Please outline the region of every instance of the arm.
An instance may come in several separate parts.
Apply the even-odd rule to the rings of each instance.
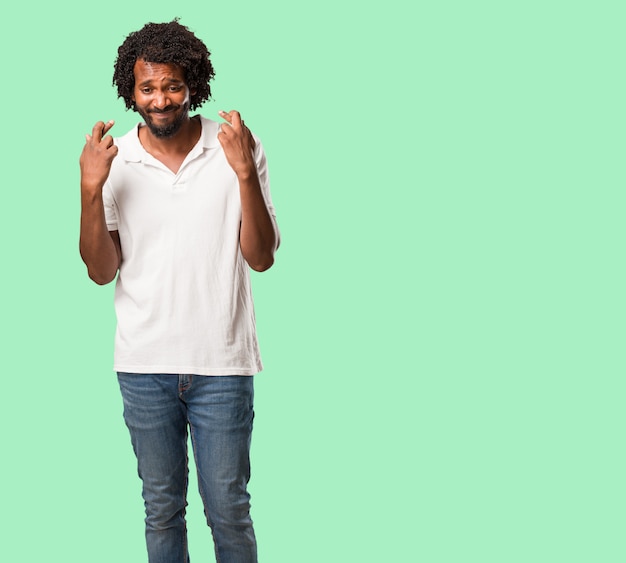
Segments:
[[[81,178],[81,213],[80,236],[80,254],[88,269],[89,277],[98,284],[103,285],[113,280],[118,270],[121,259],[121,249],[117,231],[109,233],[105,220],[104,207],[102,196],[102,190],[109,173],[111,164],[117,153],[117,148],[114,144],[111,136],[104,136],[113,125],[111,121],[106,124],[99,122],[93,128],[92,135],[86,135],[86,143],[80,158]]]
[[[240,231],[240,245],[242,254],[252,269],[259,271],[265,271],[273,265],[275,252],[278,245],[278,239],[274,221],[268,209],[263,196],[253,155],[254,147],[254,139],[236,111],[232,111],[228,113],[220,112],[221,117],[227,120],[228,124],[223,124],[218,137],[229,163],[237,175],[239,183],[242,209],[242,217]]]

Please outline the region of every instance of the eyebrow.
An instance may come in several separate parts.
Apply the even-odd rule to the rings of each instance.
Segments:
[[[166,78],[160,82],[167,81],[176,84],[182,84],[185,83],[181,80],[176,79],[172,78]],[[152,79],[148,79],[138,84],[139,87],[149,85],[154,81]]]

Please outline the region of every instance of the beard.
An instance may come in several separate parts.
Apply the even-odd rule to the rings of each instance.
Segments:
[[[180,106],[169,106],[163,109],[165,110],[159,112],[154,110],[143,110],[136,106],[136,110],[141,116],[149,129],[154,136],[158,138],[169,138],[175,135],[180,129],[188,116],[189,107],[189,103],[187,102]],[[171,112],[179,112],[171,123],[160,125],[155,124],[151,117],[151,114],[156,113],[160,113]]]

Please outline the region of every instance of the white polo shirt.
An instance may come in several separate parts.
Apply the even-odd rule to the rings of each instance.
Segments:
[[[145,151],[139,140],[137,127],[114,141],[119,149],[103,191],[107,226],[110,231],[118,230],[121,242],[122,260],[115,290],[115,303],[117,322],[114,367],[117,372],[216,375],[253,375],[262,369],[257,339],[248,265],[241,254],[239,240],[241,207],[238,181],[217,138],[219,123],[201,117],[202,133],[198,142],[190,152],[176,174]],[[270,195],[267,164],[261,143],[256,139],[255,158],[262,191],[271,216],[276,217]]]

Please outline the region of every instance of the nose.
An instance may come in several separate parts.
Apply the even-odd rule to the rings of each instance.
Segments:
[[[168,97],[165,92],[158,90],[155,93],[154,101],[153,105],[155,109],[161,110],[165,108],[170,105],[170,101]]]

